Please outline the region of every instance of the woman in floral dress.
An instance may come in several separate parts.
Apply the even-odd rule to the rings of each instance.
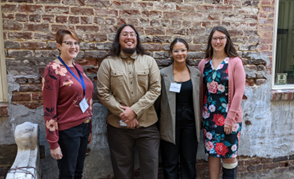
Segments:
[[[208,156],[210,179],[219,179],[221,160],[222,158],[223,174],[223,179],[235,179],[237,176],[237,152],[238,150],[242,124],[242,115],[241,102],[245,87],[245,74],[242,62],[237,53],[230,38],[228,31],[223,26],[218,26],[213,28],[209,36],[208,45],[206,51],[206,58],[200,62],[198,68],[202,72],[201,79],[203,82],[201,89],[200,107],[202,107],[203,126],[205,147],[205,152]]]
[[[49,144],[51,156],[58,161],[59,175],[59,179],[77,179],[82,178],[83,167],[87,145],[91,143],[92,139],[91,129],[92,105],[93,85],[91,81],[85,74],[82,67],[79,65],[74,63],[73,60],[79,54],[79,39],[76,33],[69,29],[60,29],[56,34],[56,42],[57,47],[60,52],[60,56],[46,66],[43,76],[42,81],[44,116],[46,128],[46,138]]]

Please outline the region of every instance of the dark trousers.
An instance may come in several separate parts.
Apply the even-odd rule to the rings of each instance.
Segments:
[[[161,140],[161,153],[164,176],[165,179],[196,179],[196,161],[197,147],[198,145],[196,135],[195,123],[191,123],[184,125],[178,125],[177,123],[176,130],[176,145],[167,141]],[[179,177],[179,170],[180,174],[181,177]],[[179,161],[180,158],[180,162]],[[180,163],[180,167],[179,166]]]
[[[140,171],[140,179],[157,179],[158,175],[158,164],[159,152],[160,136],[156,124],[148,127],[142,127],[134,129],[127,129],[117,128],[112,126],[108,124],[107,127],[108,140],[110,151],[112,164],[114,172],[115,179],[134,179],[134,146],[136,146],[138,153],[139,157]]]
[[[59,175],[59,179],[81,179],[82,177],[84,161],[87,147],[89,133],[90,131],[90,123],[83,123],[79,125],[69,129],[61,131],[59,131],[59,140],[58,142],[60,146],[63,156],[61,160],[58,160]]]

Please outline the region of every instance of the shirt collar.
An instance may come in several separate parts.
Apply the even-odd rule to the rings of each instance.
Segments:
[[[138,55],[137,54],[135,51],[131,56],[127,56],[124,52],[121,52],[120,55],[121,58],[125,59],[130,58],[134,60],[136,59]]]

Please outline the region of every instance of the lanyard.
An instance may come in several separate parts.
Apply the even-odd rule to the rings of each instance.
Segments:
[[[58,58],[61,62],[67,69],[77,80],[81,84],[83,88],[83,93],[85,97],[85,89],[86,89],[84,81],[80,71],[78,69],[74,64],[74,66],[76,69],[79,75],[80,79],[77,78],[77,77],[69,68],[61,58],[60,55]]]

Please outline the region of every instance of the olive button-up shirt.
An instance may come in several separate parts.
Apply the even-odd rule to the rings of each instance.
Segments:
[[[159,69],[154,59],[147,55],[138,55],[135,53],[130,56],[126,56],[122,51],[119,57],[110,56],[103,60],[99,68],[97,75],[97,85],[98,97],[100,101],[108,110],[107,123],[115,127],[119,127],[119,122],[120,118],[119,115],[124,111],[119,106],[128,106],[134,111],[137,116],[136,117],[139,123],[136,127],[147,127],[157,122],[157,116],[153,106],[154,103],[160,94],[161,90],[160,74]]]

